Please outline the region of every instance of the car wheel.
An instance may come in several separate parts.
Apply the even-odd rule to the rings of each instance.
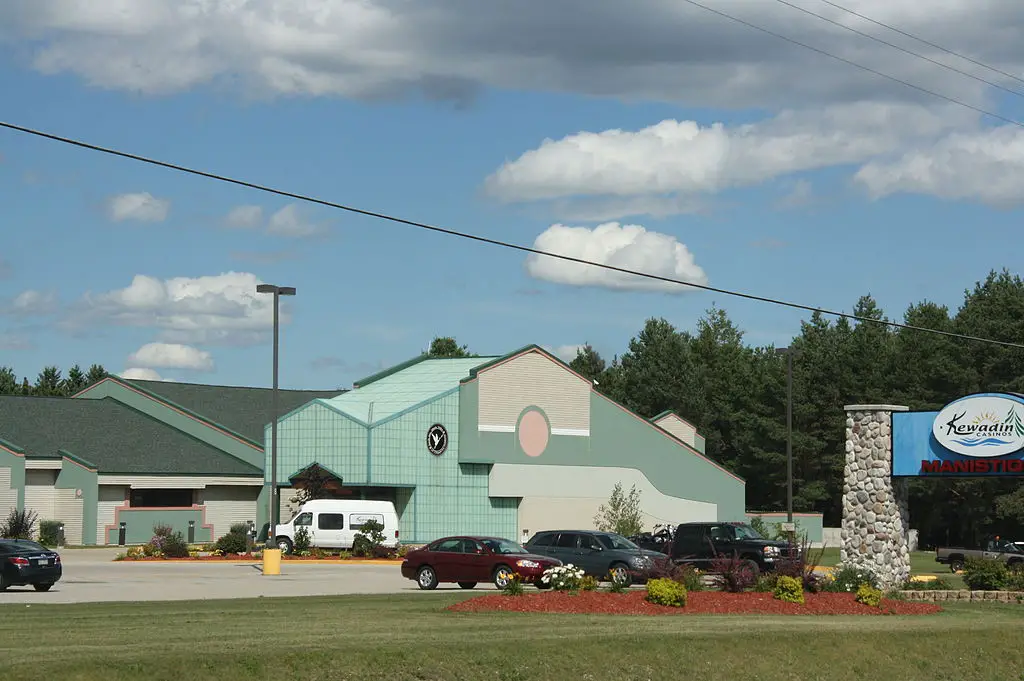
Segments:
[[[432,567],[424,566],[417,572],[417,582],[421,590],[430,590],[435,589],[438,584],[438,581],[436,573]]]
[[[290,554],[293,549],[293,544],[291,540],[285,537],[281,537],[276,540],[277,547],[281,550],[282,554]]]
[[[633,580],[628,568],[624,563],[616,563],[611,566],[609,570],[609,576],[612,583],[619,586],[631,586]]]
[[[9,585],[1,571],[0,573],[0,592],[6,591]]]
[[[37,583],[33,585],[34,589],[39,592],[45,592],[49,591],[54,584],[52,583]]]
[[[742,568],[744,571],[749,573],[749,579],[752,581],[756,581],[760,575],[760,568],[757,562],[753,559],[747,558],[744,562]]]
[[[958,559],[952,559],[949,564],[952,573],[956,573],[964,569],[964,563],[963,559],[956,558]]]
[[[457,582],[461,589],[473,589],[477,584],[477,582]]]
[[[514,573],[508,566],[502,565],[495,568],[493,579],[494,585],[500,590],[504,590],[514,578]]]

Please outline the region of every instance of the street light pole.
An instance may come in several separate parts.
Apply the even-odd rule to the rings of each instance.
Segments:
[[[257,293],[273,293],[273,337],[272,384],[271,429],[271,485],[268,504],[268,527],[266,543],[270,547],[274,539],[273,535],[278,521],[279,512],[277,470],[277,421],[279,413],[279,314],[280,296],[293,296],[297,293],[295,287],[283,287],[270,284],[261,284],[257,286]]]
[[[786,354],[787,362],[787,522],[793,524],[793,467],[792,444],[792,418],[793,396],[793,381],[792,370],[793,366],[791,349],[787,348]]]
[[[786,424],[787,429],[786,446],[787,472],[787,525],[791,543],[795,542],[795,528],[793,524],[793,455],[792,448],[793,430],[792,421],[793,399],[793,351],[791,347],[777,349],[777,353],[786,355],[786,381],[787,387],[786,410]]]

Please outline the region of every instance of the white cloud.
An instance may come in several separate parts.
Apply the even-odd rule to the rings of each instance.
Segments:
[[[502,166],[484,181],[488,194],[505,201],[536,201],[585,196],[598,197],[639,197],[644,200],[661,199],[653,205],[665,212],[672,212],[664,197],[676,197],[685,206],[687,197],[720,192],[734,187],[749,186],[789,174],[863,162],[913,140],[930,139],[976,117],[948,107],[934,111],[907,104],[858,103],[807,111],[785,111],[765,121],[732,127],[717,123],[704,127],[693,121],[666,120],[635,132],[613,129],[596,133],[582,132],[545,142]],[[628,215],[648,207],[627,208]]]
[[[864,187],[874,199],[897,193],[927,194],[946,199],[975,199],[994,206],[1006,207],[1024,204],[1024,133],[1020,127],[1008,125],[992,129],[950,134],[930,145],[911,150],[893,159],[881,159],[868,163],[856,173],[855,180]]]
[[[160,381],[164,380],[159,373],[152,369],[146,368],[129,368],[120,373],[120,377],[129,380],[133,379],[137,380]]]
[[[549,346],[541,346],[546,350],[566,363],[570,363],[576,358],[578,353],[586,345],[582,344],[567,344],[569,345]]]
[[[57,309],[57,298],[54,293],[35,290],[25,290],[10,300],[6,306],[6,311],[16,316],[38,316],[52,314]]]
[[[0,35],[34,55],[34,68],[45,73],[74,73],[91,85],[150,93],[164,93],[212,85],[235,85],[268,94],[366,97],[424,93],[430,98],[466,101],[480,87],[572,92],[588,95],[684,102],[693,107],[731,107],[899,97],[918,98],[917,92],[675,0],[640,0],[630,3],[607,0],[527,3],[498,0],[484,4],[460,0],[408,3],[379,0],[153,0],[85,2],[66,0],[0,2]],[[850,8],[1015,74],[1024,70],[1023,5],[1005,0],[947,0],[925,4],[915,0],[845,0]],[[704,0],[712,8],[931,89],[976,101],[984,88],[979,84],[774,3],[750,0]],[[816,3],[811,9],[837,21],[864,28],[863,22],[833,7]],[[915,43],[912,47],[942,61],[949,56]]]
[[[273,310],[273,296],[255,293],[260,280],[255,274],[240,272],[228,272],[217,275],[196,277],[179,277],[163,280],[142,274],[136,275],[128,287],[102,293],[86,293],[64,325],[72,327],[116,325],[160,330],[160,341],[169,343],[242,345],[262,342],[272,328]],[[281,319],[284,324],[290,321],[289,306],[282,300]]]
[[[262,221],[263,211],[261,207],[256,205],[241,205],[232,209],[225,218],[225,224],[229,227],[243,229],[252,229],[258,227]]]
[[[158,368],[181,369],[199,371],[210,371],[215,367],[210,353],[191,346],[182,344],[153,342],[142,346],[128,358],[128,364],[134,367],[154,369]]]
[[[252,205],[243,205],[233,208],[225,218],[224,222],[227,227],[235,229],[260,229],[270,235],[297,238],[304,238],[319,235],[325,231],[325,227],[309,220],[302,214],[297,204],[288,204],[271,215],[264,225],[263,210],[260,206]]]
[[[685,245],[672,236],[647,230],[638,225],[621,225],[615,222],[609,222],[592,229],[555,224],[538,236],[533,245],[535,249],[603,264],[703,285],[707,284],[707,276]],[[693,290],[683,286],[551,257],[529,254],[524,265],[531,277],[557,283],[579,286],[595,286],[627,290],[663,291],[677,293]]]
[[[267,226],[267,233],[273,235],[295,237],[307,237],[321,233],[323,227],[309,221],[302,216],[296,204],[289,204],[272,215]]]
[[[115,222],[130,220],[142,222],[161,222],[167,219],[170,208],[170,201],[155,197],[146,191],[139,193],[125,193],[110,198],[107,205],[108,215]]]

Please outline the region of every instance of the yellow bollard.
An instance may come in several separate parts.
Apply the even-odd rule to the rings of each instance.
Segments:
[[[262,554],[262,575],[280,575],[281,571],[281,550],[276,548],[272,549],[266,548]]]

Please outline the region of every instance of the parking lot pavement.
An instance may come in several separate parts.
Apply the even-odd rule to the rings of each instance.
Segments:
[[[111,561],[116,552],[103,549],[62,551],[63,577],[48,593],[39,593],[28,587],[14,587],[0,594],[0,605],[8,603],[38,604],[131,601],[156,601],[234,599],[238,598],[401,593],[441,593],[462,590],[455,584],[443,584],[431,592],[422,592],[413,581],[402,578],[397,565],[282,565],[280,575],[263,576],[260,564],[208,563],[120,563]],[[493,585],[479,585],[478,590],[494,590]]]

